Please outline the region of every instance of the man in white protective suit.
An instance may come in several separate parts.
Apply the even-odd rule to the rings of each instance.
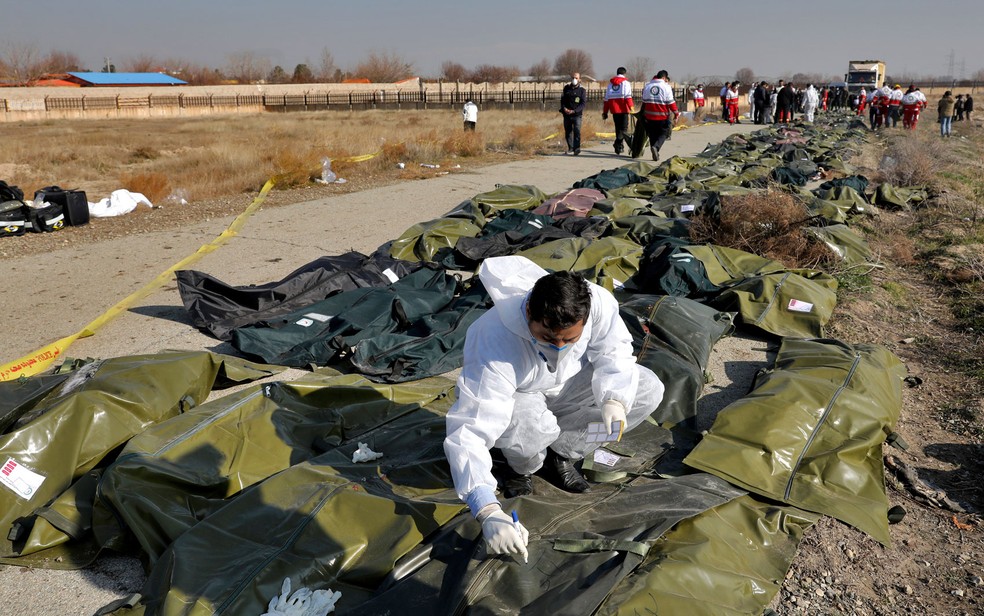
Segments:
[[[446,417],[447,433],[444,445],[457,493],[480,523],[492,554],[526,554],[528,531],[502,511],[496,492],[497,485],[490,450],[498,447],[509,467],[501,487],[506,498],[533,494],[532,474],[542,470],[556,485],[570,492],[584,492],[591,488],[574,464],[600,445],[588,436],[591,422],[602,422],[601,430],[612,438],[637,426],[659,406],[665,386],[651,370],[636,363],[630,334],[619,315],[617,301],[609,291],[567,271],[550,273],[523,256],[487,258],[479,269],[479,277],[496,305],[469,327],[466,338],[463,369],[457,382],[457,399]]]

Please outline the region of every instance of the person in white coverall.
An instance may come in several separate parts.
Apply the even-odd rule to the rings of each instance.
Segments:
[[[803,107],[804,116],[807,121],[812,122],[814,121],[814,115],[819,103],[819,94],[813,85],[814,84],[809,84],[804,92]]]
[[[469,327],[466,337],[463,368],[457,383],[457,400],[446,415],[447,433],[444,445],[456,491],[480,523],[491,553],[527,554],[528,531],[503,512],[495,493],[497,486],[490,449],[500,449],[512,474],[502,484],[505,497],[533,494],[532,474],[543,468],[568,492],[585,492],[591,487],[573,464],[600,445],[588,438],[588,423],[601,422],[608,434],[633,429],[656,409],[663,397],[664,385],[652,371],[636,363],[630,334],[619,315],[617,302],[610,292],[567,271],[550,273],[522,256],[507,256],[485,259],[478,275],[496,305]]]

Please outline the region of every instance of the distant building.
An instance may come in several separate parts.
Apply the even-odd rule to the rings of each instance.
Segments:
[[[124,73],[84,72],[69,72],[63,78],[72,84],[81,87],[96,87],[163,86],[187,85],[186,81],[161,73]]]

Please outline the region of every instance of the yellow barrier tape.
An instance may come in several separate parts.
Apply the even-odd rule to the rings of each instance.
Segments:
[[[127,310],[135,303],[156,291],[170,281],[175,271],[197,261],[207,254],[216,250],[237,234],[262,203],[274,184],[273,180],[268,180],[254,200],[222,233],[209,243],[200,247],[196,252],[170,267],[141,288],[107,310],[75,334],[63,338],[21,358],[0,366],[0,381],[14,380],[22,376],[30,376],[45,371],[76,340],[94,335],[97,330],[120,314]]]
[[[560,132],[556,132],[543,138],[543,142],[557,137],[561,134]]]
[[[381,154],[383,150],[380,150],[371,154],[360,155],[347,157],[332,159],[333,162],[364,162],[369,160]]]

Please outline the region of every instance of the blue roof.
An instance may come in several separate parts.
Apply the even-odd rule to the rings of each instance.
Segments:
[[[83,72],[68,72],[74,77],[96,85],[187,85],[187,82],[162,73],[125,73]]]

